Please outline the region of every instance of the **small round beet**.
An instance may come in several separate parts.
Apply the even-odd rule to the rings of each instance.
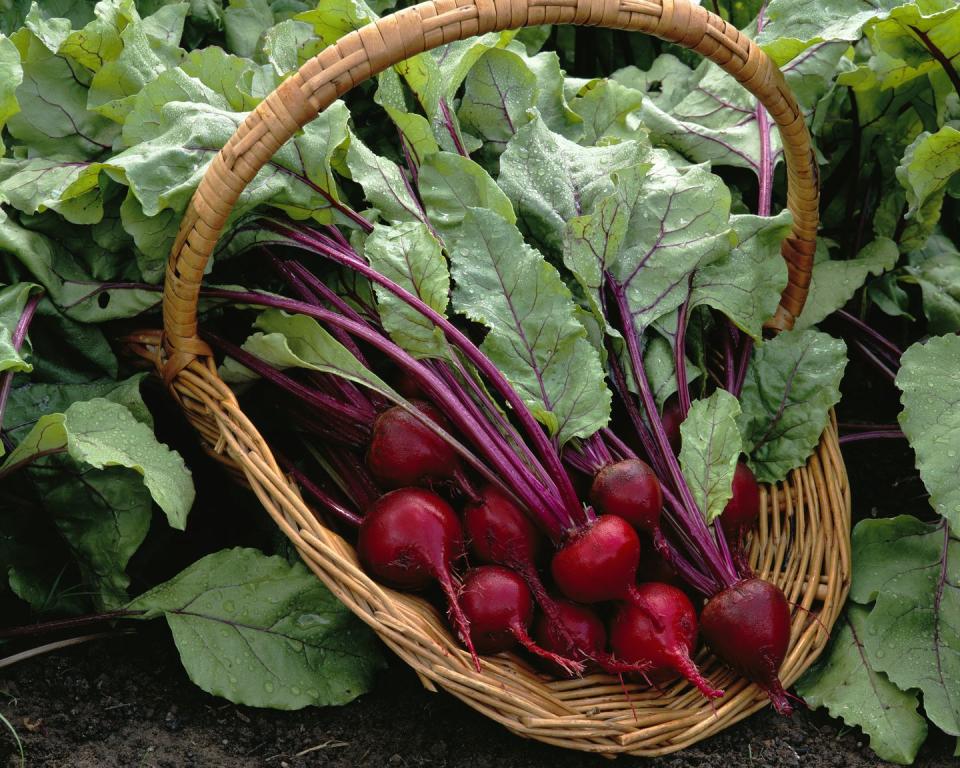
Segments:
[[[365,568],[377,579],[393,587],[411,590],[423,589],[434,581],[439,583],[446,597],[451,619],[466,646],[474,657],[475,665],[479,672],[479,661],[470,639],[468,623],[459,605],[452,571],[454,562],[464,554],[460,521],[448,503],[431,491],[417,488],[404,488],[382,495],[368,510],[359,529],[357,547],[359,557]]]
[[[787,652],[790,639],[790,610],[786,597],[776,585],[758,578],[748,578],[710,597],[701,613],[701,631],[705,641],[721,659],[766,691],[776,710],[782,714],[791,714],[792,707],[779,679],[778,672]]]
[[[631,525],[621,518],[614,515],[602,515],[585,528],[578,531],[554,554],[551,563],[551,573],[556,584],[565,596],[577,602],[590,603],[622,599],[630,592],[634,585],[640,558],[640,543],[636,532]]]
[[[632,597],[620,606],[610,628],[611,646],[618,659],[634,663],[647,662],[651,665],[650,674],[659,679],[671,672],[684,677],[692,683],[706,696],[712,698],[722,695],[722,691],[713,688],[700,672],[692,659],[697,637],[697,619],[694,607],[683,591],[670,585],[652,582],[637,585]]]
[[[472,553],[482,563],[503,565],[514,567],[519,563],[532,564],[539,559],[542,543],[542,536],[528,516],[505,492],[493,485],[487,485],[478,492],[476,500],[467,504],[464,509],[464,528]]]
[[[606,629],[596,613],[588,607],[564,600],[557,600],[555,604],[557,609],[555,621],[550,619],[544,614],[537,616],[534,635],[539,645],[551,651],[562,655],[573,656],[579,651],[589,659],[604,651],[607,641]]]
[[[460,463],[456,450],[403,407],[394,406],[380,414],[374,424],[373,433],[367,453],[367,465],[376,480],[385,488],[396,488],[408,486],[427,486],[432,483],[454,478],[460,470]],[[418,410],[449,433],[449,423],[431,404],[420,401],[412,401]]]
[[[660,482],[651,467],[641,459],[631,458],[608,465],[595,475],[590,494],[590,501],[601,514],[615,515],[624,519],[636,528],[651,534],[659,529],[663,498]]]
[[[741,461],[736,466],[732,483],[732,490],[733,494],[719,518],[723,529],[728,536],[737,535],[742,531],[751,527],[759,516],[760,508],[760,495],[759,486],[754,475],[745,462]]]
[[[583,664],[538,646],[527,633],[533,619],[534,607],[532,596],[522,577],[510,569],[495,565],[486,565],[468,571],[464,579],[460,604],[470,624],[470,634],[474,647],[483,653],[497,653],[509,650],[519,644],[528,651],[559,666],[567,672],[577,674],[583,671]]]

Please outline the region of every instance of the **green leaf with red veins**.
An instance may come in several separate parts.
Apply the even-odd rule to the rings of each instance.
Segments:
[[[597,203],[613,191],[612,174],[646,160],[650,147],[641,141],[630,141],[599,147],[583,147],[550,130],[539,115],[517,131],[500,158],[499,184],[512,202],[519,218],[535,239],[551,250],[561,251],[567,222],[576,217],[591,213]]]
[[[693,495],[699,509],[708,523],[720,516],[732,496],[732,485],[734,472],[743,447],[737,421],[741,409],[737,399],[726,390],[717,389],[709,397],[693,401],[687,416],[680,426],[681,446],[679,458],[685,480]]]
[[[892,683],[886,675],[872,667],[868,660],[864,646],[868,631],[868,610],[851,602],[832,632],[831,644],[825,655],[796,684],[797,691],[811,708],[825,707],[832,717],[841,718],[847,725],[860,727],[870,740],[870,747],[881,759],[906,765],[911,764],[927,735],[927,723],[919,711],[919,693],[916,689],[902,690]]]
[[[596,144],[602,139],[633,140],[646,133],[646,128],[640,118],[639,111],[644,98],[641,92],[611,79],[603,78],[592,79],[579,89],[571,103],[571,109],[582,118],[582,133],[578,140],[581,144],[589,146]]]
[[[750,467],[760,482],[778,482],[784,479],[790,470],[803,465],[816,447],[827,424],[830,410],[840,399],[840,383],[847,363],[845,343],[819,331],[809,329],[784,332],[757,346],[748,367],[741,398],[742,412],[738,421]]]
[[[7,128],[14,139],[23,144],[34,154],[48,159],[65,160],[89,160],[109,151],[120,130],[119,126],[87,109],[88,88],[91,76],[83,67],[69,59],[53,53],[30,30],[22,29],[11,38],[20,52],[23,80],[15,92],[20,111],[8,120]]]
[[[781,139],[771,119],[764,111],[763,116],[768,125],[769,143],[762,142],[756,111],[758,102],[738,81],[707,60],[691,74],[683,98],[669,100],[669,112],[651,99],[644,99],[638,114],[654,142],[668,145],[695,162],[706,162],[750,169],[759,175],[764,165],[773,168],[783,160]],[[838,73],[848,68],[843,59],[848,47],[845,43],[820,43],[783,66],[784,75],[804,110],[811,111]]]
[[[574,299],[556,269],[534,249],[525,244],[517,227],[491,211],[473,207],[468,211],[461,227],[447,239],[455,287],[453,298],[455,310],[490,329],[480,349],[502,371],[534,415],[561,444],[573,437],[588,437],[609,422],[611,400],[598,354],[577,318]]]
[[[378,224],[365,240],[363,253],[372,267],[387,278],[417,297],[441,315],[445,314],[450,293],[450,277],[440,244],[423,223],[407,222],[388,227]],[[382,325],[394,342],[418,358],[449,358],[449,349],[442,331],[415,309],[386,289],[374,284]]]
[[[23,310],[32,295],[42,290],[39,286],[32,283],[18,283],[0,288],[0,374],[10,371],[15,372],[32,372],[33,366],[26,358],[30,350],[29,341],[25,338],[20,350],[16,349],[12,342],[15,330],[23,314]],[[0,444],[0,457],[5,450]]]
[[[853,581],[850,596],[857,603],[876,601],[867,621],[864,645],[870,665],[883,672],[902,690],[918,689],[923,693],[924,712],[938,728],[953,736],[960,735],[960,663],[960,540],[953,536],[946,521],[933,525],[924,523],[911,516],[904,515],[893,518],[861,521],[855,528],[852,538]]]
[[[728,254],[697,270],[692,281],[691,309],[701,305],[708,305],[724,313],[742,330],[756,340],[761,339],[763,324],[775,313],[781,294],[787,283],[787,269],[780,251],[781,242],[790,232],[792,217],[787,209],[774,217],[761,217],[750,215],[736,215],[731,217],[730,222],[738,241]]]

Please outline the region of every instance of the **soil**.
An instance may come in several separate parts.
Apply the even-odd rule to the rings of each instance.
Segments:
[[[389,768],[590,768],[612,765],[603,758],[569,752],[517,738],[447,695],[427,693],[398,662],[379,678],[373,691],[345,707],[283,712],[259,710],[233,705],[203,693],[188,681],[165,629],[158,625],[128,636],[104,640],[20,664],[0,678],[5,700],[0,709],[20,734],[30,768],[283,768],[383,766]],[[815,713],[799,712],[789,720],[767,710],[713,738],[673,756],[656,760],[620,759],[615,765],[643,765],[652,768],[688,768],[707,766],[854,768],[881,765],[859,732]],[[956,767],[947,738],[933,734],[915,764],[923,768]],[[19,756],[9,736],[1,736],[0,766],[18,766]]]

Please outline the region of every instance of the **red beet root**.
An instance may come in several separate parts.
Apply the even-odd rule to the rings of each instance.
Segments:
[[[455,450],[414,416],[402,407],[394,406],[381,414],[375,421],[370,446],[367,453],[367,464],[372,474],[381,485],[388,488],[396,488],[408,486],[422,486],[456,477],[460,470],[460,462]],[[429,403],[414,401],[416,408],[444,429],[449,431],[448,421]]]
[[[564,600],[559,600],[555,603],[557,610],[557,621],[552,621],[542,614],[536,619],[534,635],[539,645],[553,652],[563,655],[574,656],[579,652],[591,660],[596,654],[604,652],[607,641],[606,630],[602,622],[590,608]]]
[[[487,565],[470,570],[465,576],[460,604],[470,624],[470,636],[476,649],[484,653],[497,653],[509,650],[519,644],[529,652],[559,666],[568,673],[579,674],[583,669],[583,664],[538,646],[527,633],[533,619],[534,607],[532,596],[522,577],[510,569],[495,565]]]
[[[442,498],[427,489],[405,488],[388,493],[378,499],[367,512],[360,527],[357,547],[359,556],[366,569],[377,579],[391,586],[411,590],[423,589],[434,581],[438,582],[446,596],[450,617],[461,638],[473,656],[476,668],[480,671],[479,660],[470,639],[469,624],[458,603],[452,568],[454,561],[463,555],[462,532],[459,521],[452,509]]]
[[[658,677],[669,672],[680,674],[696,686],[704,696],[711,698],[721,696],[723,692],[713,688],[700,672],[691,658],[697,639],[697,619],[694,607],[684,592],[672,586],[658,583],[645,583],[637,586],[633,598],[620,606],[610,628],[611,645],[618,659],[630,663],[650,662],[651,674]],[[659,628],[651,616],[659,618]]]
[[[660,520],[663,504],[663,496],[659,480],[650,466],[640,459],[631,458],[606,466],[595,477],[590,494],[590,501],[600,513],[620,516],[639,530],[651,535],[655,548],[664,557],[669,557],[669,549],[660,528]]]
[[[759,486],[753,473],[744,462],[739,462],[736,467],[733,478],[732,487],[733,495],[721,514],[720,519],[723,529],[727,536],[737,536],[742,531],[753,525],[759,515],[760,507],[760,497]]]
[[[478,495],[478,500],[467,505],[464,509],[464,528],[471,550],[478,560],[484,563],[504,565],[514,568],[516,563],[531,564],[539,559],[542,542],[541,534],[520,507],[506,493],[492,485],[482,488]]]
[[[555,582],[564,595],[577,602],[589,603],[625,599],[634,586],[640,557],[640,543],[636,531],[623,519],[614,515],[602,515],[586,528],[576,532],[554,555],[551,564],[551,571]]]
[[[783,592],[773,584],[758,578],[748,578],[713,596],[707,602],[701,614],[701,631],[706,642],[721,659],[765,690],[779,714],[791,714],[792,707],[778,677],[778,672],[787,652],[790,638],[790,609]]]
[[[663,499],[660,483],[650,466],[640,459],[633,458],[610,464],[597,473],[592,485],[590,495],[591,502],[600,513],[619,516],[640,530],[651,533],[659,528]]]
[[[678,397],[675,393],[669,397],[664,404],[661,419],[667,435],[670,446],[675,454],[679,454],[681,443],[680,425],[684,419],[682,414]]]

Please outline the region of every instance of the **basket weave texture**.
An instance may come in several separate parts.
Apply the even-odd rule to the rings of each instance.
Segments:
[[[567,748],[607,754],[660,755],[679,750],[734,723],[768,703],[765,694],[702,650],[697,660],[713,683],[727,693],[711,706],[684,680],[660,692],[629,686],[602,674],[571,680],[550,679],[509,653],[485,658],[479,674],[437,611],[423,599],[381,587],[364,573],[350,544],[322,525],[278,465],[270,449],[217,372],[211,350],[197,335],[197,303],[204,269],[240,193],[281,146],[317,114],[353,86],[403,59],[447,43],[488,32],[544,24],[581,24],[644,32],[700,52],[730,73],[762,102],[780,130],[787,167],[788,205],[794,216],[793,231],[781,247],[788,266],[788,282],[770,330],[790,329],[806,298],[818,224],[818,169],[801,112],[779,70],[760,49],[734,27],[688,0],[435,0],[401,10],[349,34],[306,63],[251,112],[210,165],[185,214],[167,268],[163,302],[164,332],[139,336],[139,353],[151,357],[210,453],[247,483],[317,576],[399,656],[417,672],[427,689],[443,688],[517,734]],[[779,486],[761,489],[762,513],[750,540],[750,558],[757,575],[779,584],[793,605],[790,648],[780,674],[785,685],[791,684],[821,653],[848,591],[850,568],[850,496],[834,420],[830,422],[813,457]]]

